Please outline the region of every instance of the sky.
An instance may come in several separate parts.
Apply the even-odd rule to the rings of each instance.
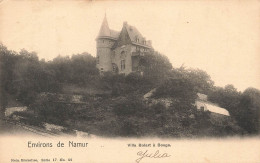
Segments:
[[[8,49],[18,51],[24,49],[37,52],[40,59],[51,60],[59,55],[64,56],[85,52],[96,55],[96,44],[95,39],[97,36],[105,14],[106,13],[108,22],[110,29],[121,31],[124,21],[134,26],[139,30],[146,39],[152,40],[152,44],[155,50],[167,56],[175,69],[183,64],[187,68],[198,68],[206,71],[211,77],[217,86],[224,86],[228,84],[233,84],[240,92],[249,87],[254,87],[260,89],[260,1],[141,1],[74,1],[70,0],[64,1],[45,0],[35,1],[31,0],[13,1],[5,0],[0,3],[0,40]]]

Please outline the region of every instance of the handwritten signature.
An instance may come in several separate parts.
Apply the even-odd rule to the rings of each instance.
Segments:
[[[137,155],[140,156],[137,160],[136,158],[136,162],[139,163],[140,163],[140,161],[144,158],[163,158],[172,156],[167,153],[160,154],[158,149],[155,153],[150,152],[147,150],[143,152],[144,151],[141,151],[137,152]]]

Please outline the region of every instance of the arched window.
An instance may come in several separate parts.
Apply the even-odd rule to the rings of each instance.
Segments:
[[[118,73],[118,68],[116,64],[114,63],[112,63],[113,72],[116,73]]]
[[[121,70],[124,70],[125,68],[125,60],[121,60]]]
[[[122,51],[120,54],[120,58],[125,58],[125,51]]]

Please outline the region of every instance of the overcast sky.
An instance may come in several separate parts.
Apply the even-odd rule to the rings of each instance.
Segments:
[[[120,31],[125,20],[131,25],[135,26],[142,34],[147,39],[151,39],[154,48],[168,57],[174,67],[179,67],[183,64],[187,67],[198,68],[207,71],[215,82],[217,86],[224,86],[227,84],[233,84],[238,90],[242,91],[248,87],[254,87],[260,89],[260,2],[254,1],[247,2],[223,1],[199,1],[193,2],[189,1],[163,2],[158,1],[132,2],[98,2],[76,1],[46,1],[4,1],[0,3],[0,41],[10,49],[17,51],[23,48],[29,51],[34,51],[38,53],[39,58],[44,58],[50,60],[59,55],[64,56],[84,52],[88,52],[95,56],[96,54],[96,48],[95,39],[99,30],[106,10],[108,23],[111,29]]]

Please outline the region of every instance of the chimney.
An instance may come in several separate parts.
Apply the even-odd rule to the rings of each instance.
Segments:
[[[126,20],[123,24],[123,26],[127,26],[127,22]]]

